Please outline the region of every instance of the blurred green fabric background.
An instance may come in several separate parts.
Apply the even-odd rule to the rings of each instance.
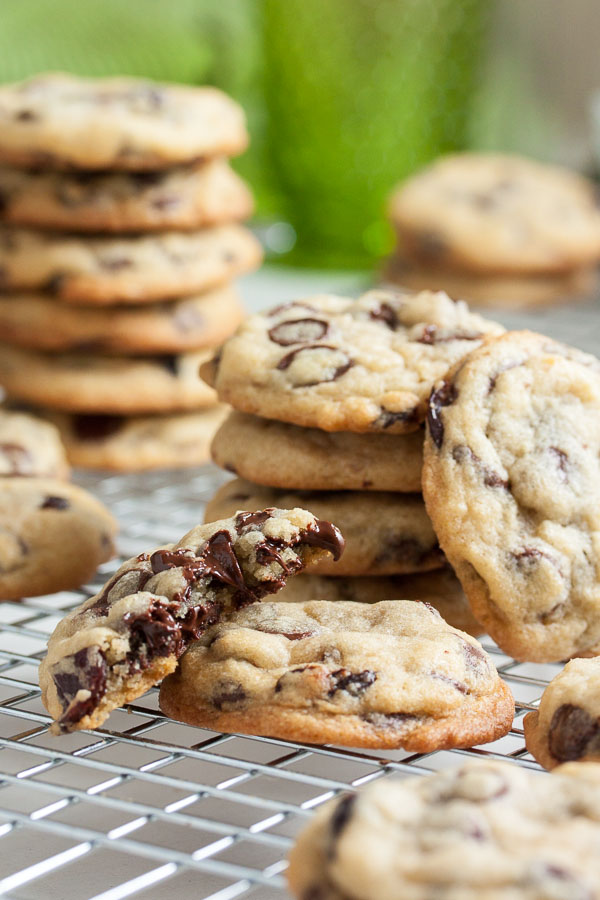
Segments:
[[[50,68],[87,75],[131,74],[161,80],[216,84],[235,96],[247,110],[252,138],[251,150],[234,165],[251,183],[257,198],[257,221],[271,253],[298,264],[363,267],[388,252],[393,238],[385,218],[385,199],[396,182],[440,153],[485,144],[493,118],[494,80],[482,103],[482,71],[494,0],[104,0],[3,0],[0,10],[0,81],[16,80]]]

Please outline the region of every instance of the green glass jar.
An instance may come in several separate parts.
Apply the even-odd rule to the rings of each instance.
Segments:
[[[284,260],[300,264],[361,268],[391,249],[392,232],[385,219],[385,199],[398,181],[439,154],[462,148],[466,145],[470,104],[477,83],[483,32],[492,0],[262,0],[263,56],[267,113],[266,153],[270,176],[281,198],[282,214],[296,232],[296,244]]]

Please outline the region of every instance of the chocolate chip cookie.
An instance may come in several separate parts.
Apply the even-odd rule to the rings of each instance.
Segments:
[[[349,432],[328,432],[315,428],[307,428],[243,413],[233,410],[214,436],[211,449],[213,460],[221,467],[255,483],[279,488],[307,490],[367,490],[413,492],[420,491],[424,436],[422,429],[405,435],[385,434],[360,434]]]
[[[597,561],[600,544],[600,363],[593,357],[532,332],[513,332],[487,342],[438,382],[430,398],[423,479],[425,501],[441,545],[458,576],[476,616],[505,652],[525,661],[549,661],[600,653],[600,580]]]
[[[243,318],[244,312],[237,292],[232,286],[224,286],[207,293],[159,303],[111,306],[75,306],[43,294],[0,294],[0,340],[25,348],[56,352],[71,351],[89,351],[112,354],[140,355],[181,353],[215,345],[232,333]]]
[[[226,517],[241,509],[259,509],[271,506],[300,506],[310,509],[316,516],[336,522],[346,540],[346,551],[339,563],[325,558],[312,568],[313,573],[332,575],[382,575],[420,572],[440,568],[445,562],[420,495],[385,492],[340,491],[288,492],[255,485],[241,479],[234,479],[221,487],[206,506],[205,515],[206,520]]]
[[[239,225],[229,224],[192,232],[164,232],[148,235],[116,236],[77,236],[19,228],[0,228],[0,286],[3,291],[44,290],[66,301],[79,304],[144,303],[202,292],[256,268],[263,257],[260,245],[251,232]]]
[[[175,168],[163,171],[125,172],[65,172],[0,168],[0,221],[11,224],[78,232],[116,232],[196,229],[225,222],[239,221],[249,217],[253,209],[252,195],[249,189],[224,160],[214,159],[200,165]]]
[[[16,599],[78,588],[92,576],[99,565],[111,558],[114,552],[113,539],[116,532],[116,522],[101,503],[81,488],[53,478],[31,477],[10,477],[0,479],[0,600]]]
[[[502,327],[470,312],[464,303],[455,303],[444,294],[425,292],[414,296],[374,290],[357,300],[330,296],[318,296],[288,304],[248,318],[201,374],[215,387],[221,399],[241,411],[304,426],[326,430],[400,434],[417,430],[425,417],[427,397],[434,382],[455,362],[479,344],[485,335],[502,333]]]
[[[69,470],[65,450],[56,427],[40,418],[20,412],[0,409],[0,477],[13,476],[29,476],[62,479],[68,478]]]
[[[574,172],[517,156],[466,153],[442,158],[404,183],[392,197],[389,213],[399,236],[402,255],[426,266],[484,273],[558,273],[596,263],[600,258],[600,217],[593,185]]]
[[[459,298],[479,306],[519,310],[550,306],[560,303],[589,299],[595,296],[598,288],[598,272],[596,267],[580,267],[561,273],[524,275],[512,274],[473,274],[413,263],[395,255],[387,263],[384,274],[384,282],[406,289],[419,290],[430,289],[446,291],[451,297]]]
[[[343,539],[335,526],[318,520],[303,509],[273,509],[243,514],[192,529],[178,542],[126,561],[101,591],[61,620],[48,642],[48,653],[40,667],[40,685],[45,706],[56,721],[56,728],[66,730],[99,727],[115,707],[134,699],[175,668],[188,643],[200,637],[209,625],[217,623],[224,612],[235,610],[281,588],[289,576],[327,553],[337,556],[343,551]]]
[[[127,414],[174,411],[214,406],[216,401],[215,394],[198,376],[198,366],[212,352],[208,350],[187,354],[136,358],[92,356],[85,353],[63,354],[59,356],[2,344],[0,348],[0,383],[10,396],[34,405],[78,412]]]
[[[579,900],[598,900],[600,879],[599,844],[600,765],[566,765],[550,777],[538,776],[523,768],[492,761],[471,761],[456,769],[447,769],[427,776],[396,780],[382,777],[357,794],[346,794],[321,807],[301,834],[291,854],[288,876],[293,895],[300,900],[440,900]]]
[[[159,169],[193,161],[205,156],[234,155],[243,151],[248,143],[243,112],[233,100],[214,88],[164,84],[133,78],[86,79],[64,73],[45,73],[21,82],[0,86],[0,161],[20,167],[62,169],[103,169],[134,170]]]
[[[181,658],[177,670],[164,681],[160,695],[161,710],[181,721],[218,731],[249,733],[309,743],[333,743],[357,747],[398,748],[425,753],[440,748],[465,747],[495,739],[509,731],[515,708],[510,692],[500,679],[492,663],[475,639],[450,627],[429,604],[398,600],[369,605],[349,602],[265,603],[236,612],[206,632]]]
[[[538,710],[527,714],[524,720],[524,726],[527,748],[544,767],[550,769],[563,762],[581,760],[600,760],[600,693],[598,689],[600,684],[600,657],[590,659],[575,659],[568,662],[564,669],[553,679],[543,693]]]
[[[459,581],[448,565],[438,570],[410,575],[380,576],[333,577],[306,574],[301,578],[290,580],[276,598],[284,602],[333,601],[350,601],[362,603],[374,603],[383,601],[404,600],[425,601],[435,608],[449,625],[477,637],[485,631],[473,616]]]
[[[216,429],[227,413],[225,406],[219,405],[208,409],[170,415],[130,416],[47,413],[59,430],[70,461],[75,466],[124,472],[142,471],[159,468],[178,468],[201,465],[209,460],[209,445]]]

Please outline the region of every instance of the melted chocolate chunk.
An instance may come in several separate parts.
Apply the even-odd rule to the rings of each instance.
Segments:
[[[53,674],[53,679],[56,686],[58,697],[63,707],[63,713],[58,723],[63,726],[67,726],[78,721],[91,713],[106,692],[107,668],[105,656],[99,648],[93,646],[84,648],[73,655],[65,658],[56,665]],[[89,692],[89,697],[73,702],[77,694],[81,690]],[[74,671],[60,671],[61,667],[69,668]]]
[[[479,332],[458,332],[447,335],[440,332],[436,325],[431,324],[424,327],[423,333],[421,337],[416,340],[420,343],[430,345],[449,342],[457,340],[472,341],[481,339],[483,335]]]
[[[374,424],[384,430],[398,423],[409,424],[417,424],[420,420],[419,409],[418,406],[410,409],[397,412],[393,412],[388,410],[383,407]]]
[[[235,521],[235,526],[238,530],[253,525],[260,526],[272,516],[270,510],[263,510],[265,511],[247,512],[242,512],[237,515]]]
[[[4,456],[10,466],[10,470],[7,474],[11,476],[28,475],[31,471],[32,457],[28,450],[23,446],[15,443],[6,442],[0,444],[0,454]]]
[[[305,346],[297,348],[280,359],[276,367],[279,370],[286,370],[294,361],[298,354],[307,350],[333,350],[337,352],[343,352],[330,345],[308,344]],[[354,361],[346,357],[346,362],[335,368],[329,377],[309,382],[302,382],[298,387],[310,387],[322,383],[330,382],[336,380],[348,371],[354,365]]]
[[[437,448],[440,449],[442,445],[444,436],[444,427],[441,412],[442,408],[446,407],[454,403],[458,395],[455,387],[450,381],[444,380],[439,388],[432,390],[429,400],[427,419],[430,434],[433,441]]]
[[[70,508],[70,503],[68,499],[60,496],[47,496],[40,505],[40,509],[45,509],[64,510]]]
[[[237,704],[247,700],[247,695],[241,684],[233,682],[229,684],[221,684],[217,693],[212,696],[211,701],[217,710],[222,710],[225,704]]]
[[[124,421],[121,417],[113,415],[89,415],[79,414],[73,416],[71,420],[72,427],[75,434],[78,439],[84,441],[101,441],[113,435],[119,431]]]
[[[331,673],[330,678],[331,686],[328,692],[328,696],[332,696],[339,691],[344,691],[352,696],[356,697],[363,693],[378,679],[376,673],[369,669],[359,672],[353,673],[344,667]]]
[[[187,587],[174,598],[180,603],[188,599],[194,582],[203,577],[212,576],[218,580],[235,588],[244,594],[248,593],[239,564],[234,552],[231,537],[227,531],[220,531],[210,537],[199,557],[190,556],[187,550],[159,550],[154,552],[150,558],[153,573],[157,574],[170,568],[180,568],[182,576]]]
[[[317,519],[314,524],[307,529],[302,536],[303,542],[309,545],[318,547],[331,552],[335,561],[339,560],[345,548],[345,540],[338,528],[334,525],[324,520]]]
[[[383,322],[390,330],[394,331],[398,326],[399,322],[397,313],[391,305],[385,302],[383,302],[377,307],[370,311],[369,316],[372,320],[378,320]]]
[[[571,704],[564,704],[556,709],[551,721],[548,739],[549,750],[553,757],[560,762],[576,760],[587,755],[597,755],[600,751],[600,721],[591,717],[585,710],[578,706]]]
[[[299,343],[313,342],[318,341],[326,335],[329,327],[327,322],[314,318],[303,318],[301,319],[288,320],[275,326],[268,331],[268,335],[271,341],[282,346],[287,346]]]
[[[485,465],[480,458],[467,445],[456,445],[452,451],[452,456],[455,461],[461,464],[469,460],[481,474],[483,478],[484,485],[490,487],[501,487],[507,489],[509,485],[508,480],[504,479],[497,473]]]
[[[142,671],[150,666],[155,658],[168,656],[174,654],[178,656],[183,652],[184,647],[180,628],[171,611],[158,601],[154,601],[145,612],[140,614],[126,613],[123,617],[123,621],[129,632],[129,641],[130,647],[127,658],[130,663],[130,672]]]

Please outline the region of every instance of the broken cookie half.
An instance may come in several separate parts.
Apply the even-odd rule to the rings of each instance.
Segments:
[[[113,709],[136,698],[175,669],[178,660],[190,642],[197,639],[226,612],[234,611],[284,587],[286,578],[329,553],[338,559],[345,543],[337,527],[300,508],[289,510],[271,508],[261,511],[236,513],[233,517],[193,528],[179,542],[126,561],[99,593],[68,614],[59,624],[48,642],[48,653],[40,668],[40,683],[44,704],[55,720],[54,730],[67,731],[101,726]]]

